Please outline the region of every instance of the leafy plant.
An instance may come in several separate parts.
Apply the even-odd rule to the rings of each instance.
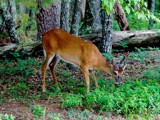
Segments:
[[[110,53],[103,53],[102,55],[107,58],[107,59],[111,61],[113,58],[112,54]]]
[[[116,44],[123,47],[123,48],[127,48],[128,46],[127,47],[127,42],[123,42],[121,43],[114,43]]]
[[[13,60],[9,61],[5,61],[5,63],[0,65],[2,66],[0,69],[1,73],[0,71],[0,75],[15,75],[20,74],[25,76],[35,74],[35,70],[36,72],[35,68],[31,67],[32,66],[38,65],[40,64],[36,61],[35,60],[34,58],[28,58],[28,60],[24,60],[17,58],[17,61],[11,61]],[[13,53],[16,55],[17,55],[17,53]]]
[[[116,0],[109,0],[111,1],[106,0],[102,0],[102,8],[108,13],[106,14],[110,14],[110,13],[113,9],[113,8],[115,1]]]
[[[82,106],[82,95],[78,94],[76,94],[70,93],[72,94],[68,94],[65,96],[64,97],[62,100],[62,106],[63,108],[68,107],[77,107],[75,106],[79,107],[77,106]]]
[[[17,96],[23,95],[23,97],[27,96],[28,92],[28,85],[27,87],[26,83],[22,82],[20,83],[18,83],[17,86],[10,86],[9,91],[9,95],[15,98],[19,98]]]
[[[60,113],[56,114],[58,113],[51,113],[47,116],[49,116],[50,120],[62,120],[61,115]]]
[[[146,2],[143,0],[134,0],[125,2],[122,0],[118,0],[118,1],[122,6],[126,13],[129,14],[134,13],[134,17],[136,17],[136,19],[147,20],[151,18],[155,20],[155,21],[159,23],[160,21],[157,17],[152,14],[147,8],[147,2]],[[117,1],[115,0],[102,0],[102,7],[107,13],[108,14],[112,13],[110,12],[113,11],[114,3]],[[133,6],[136,5],[137,7],[137,9],[134,9]]]
[[[153,70],[147,70],[143,72],[143,77],[146,77],[144,78],[152,80],[156,80],[160,79],[160,72]]]
[[[31,109],[31,111],[36,118],[40,118],[43,114],[44,116],[45,111],[40,105],[35,104]]]
[[[57,65],[57,70],[59,74],[58,79],[60,84],[61,92],[59,92],[53,89],[57,88],[53,85],[52,79],[51,81],[49,76],[46,82],[47,90],[45,94],[41,94],[41,87],[34,87],[36,86],[40,86],[41,82],[26,81],[34,75],[34,80],[40,79],[37,75],[41,64],[38,59],[32,58],[25,59],[27,60],[17,59],[16,61],[12,60],[0,60],[0,79],[1,77],[0,86],[1,91],[0,95],[2,98],[0,101],[2,103],[9,101],[13,99],[21,102],[28,106],[29,106],[34,102],[31,100],[37,100],[41,99],[55,102],[61,104],[62,108],[67,108],[68,114],[65,118],[71,119],[100,119],[98,120],[104,119],[103,116],[92,117],[97,113],[100,115],[105,112],[110,114],[110,117],[113,114],[117,116],[120,115],[124,116],[127,119],[148,119],[152,118],[160,113],[160,89],[159,85],[160,81],[160,66],[147,66],[145,70],[140,72],[135,78],[128,79],[124,79],[124,83],[119,87],[115,86],[113,80],[107,80],[109,77],[100,72],[97,72],[98,78],[99,90],[94,88],[96,86],[91,84],[91,92],[88,94],[84,94],[86,91],[84,87],[84,82],[76,76],[76,78],[73,78],[74,75],[67,70],[61,71]],[[158,61],[159,57],[155,58],[156,55],[150,54],[147,50],[156,50],[156,54],[159,49],[145,48],[137,48],[136,52],[131,52],[130,56],[133,60],[140,61],[143,65],[145,62],[143,61],[153,59]],[[40,119],[47,116],[50,119],[60,120],[64,117],[60,114],[52,113],[43,108],[39,105],[35,105],[30,109],[36,119]],[[29,72],[29,74],[25,72],[26,68]],[[75,92],[70,94],[70,91]],[[111,59],[113,57],[109,55]],[[92,78],[91,81],[92,84]]]
[[[0,120],[14,120],[15,117],[12,115],[4,114],[0,114]]]
[[[150,114],[149,114],[151,110],[153,115],[160,112],[158,106],[160,103],[160,95],[159,91],[160,87],[158,86],[157,81],[145,81],[147,80],[141,81],[137,80],[136,82],[129,81],[125,84],[119,87],[120,88],[106,86],[101,88],[99,92],[99,90],[95,90],[84,96],[83,103],[86,107],[93,108],[97,108],[101,111],[98,112],[100,112],[104,110],[111,112],[114,112],[118,114],[130,115],[130,114],[134,115],[138,115],[142,114],[145,116],[148,114],[148,117],[147,115],[148,118]],[[76,103],[71,101],[75,101],[75,98],[73,97],[68,97],[67,101],[65,104],[65,107],[77,107],[78,104],[74,104]],[[78,98],[77,96],[76,101],[81,101],[81,98]],[[62,103],[64,106],[64,99]],[[158,108],[158,109],[154,109],[157,108]]]
[[[139,51],[137,52],[131,52],[129,56],[134,60],[140,61],[142,63],[146,62],[145,61],[149,56],[148,52],[140,52],[140,49],[136,49]]]
[[[76,119],[81,120],[86,120],[90,119],[97,120],[102,120],[105,119],[101,116],[97,116],[95,117],[94,115],[90,110],[86,109],[82,110],[80,109],[76,109],[70,108],[68,111],[68,117],[69,119],[78,120]]]
[[[20,57],[20,54],[17,52],[10,52],[10,54],[14,56],[16,58]]]

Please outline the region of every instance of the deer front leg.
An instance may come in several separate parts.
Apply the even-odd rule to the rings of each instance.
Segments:
[[[85,68],[82,68],[82,70],[86,84],[87,89],[86,92],[88,94],[90,90],[90,85],[89,87],[90,83],[89,74],[89,69],[87,67],[83,67]]]

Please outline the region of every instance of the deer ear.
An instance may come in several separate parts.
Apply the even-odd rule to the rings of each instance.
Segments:
[[[119,64],[122,64],[120,65],[125,64],[125,60],[124,62],[125,58],[125,55],[120,62]]]
[[[126,66],[125,57],[123,57],[121,61],[120,60],[119,64],[123,70],[124,70]]]
[[[111,65],[115,67],[116,65],[117,67],[117,62],[116,64],[114,57],[112,61],[111,60]]]
[[[106,59],[106,62],[110,64],[111,65],[113,65],[114,62],[112,58],[112,60],[108,59]]]
[[[126,66],[125,60],[122,65],[121,63],[122,70],[123,69],[124,70]]]

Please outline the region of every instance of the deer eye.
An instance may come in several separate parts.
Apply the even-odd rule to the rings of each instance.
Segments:
[[[114,71],[114,75],[117,75],[117,73],[118,72]]]

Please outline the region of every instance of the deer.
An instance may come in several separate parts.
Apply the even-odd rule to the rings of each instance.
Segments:
[[[96,74],[96,70],[101,71],[110,74],[114,80],[115,84],[119,86],[121,83],[122,76],[125,66],[125,57],[123,57],[121,61],[116,63],[112,61],[113,62],[110,62],[104,57],[96,46],[91,42],[84,41],[79,38],[68,33],[61,29],[56,28],[50,30],[46,32],[42,35],[42,43],[44,51],[45,60],[43,65],[42,66],[42,76],[43,74],[42,81],[42,92],[45,92],[46,82],[45,84],[46,75],[46,71],[50,68],[54,83],[54,84],[58,85],[58,83],[55,72],[55,68],[59,61],[62,60],[68,63],[73,64],[79,67],[84,75],[84,79],[86,84],[86,93],[90,93],[90,81],[89,74],[91,70],[91,74],[92,73],[95,86],[98,88],[98,84]]]

